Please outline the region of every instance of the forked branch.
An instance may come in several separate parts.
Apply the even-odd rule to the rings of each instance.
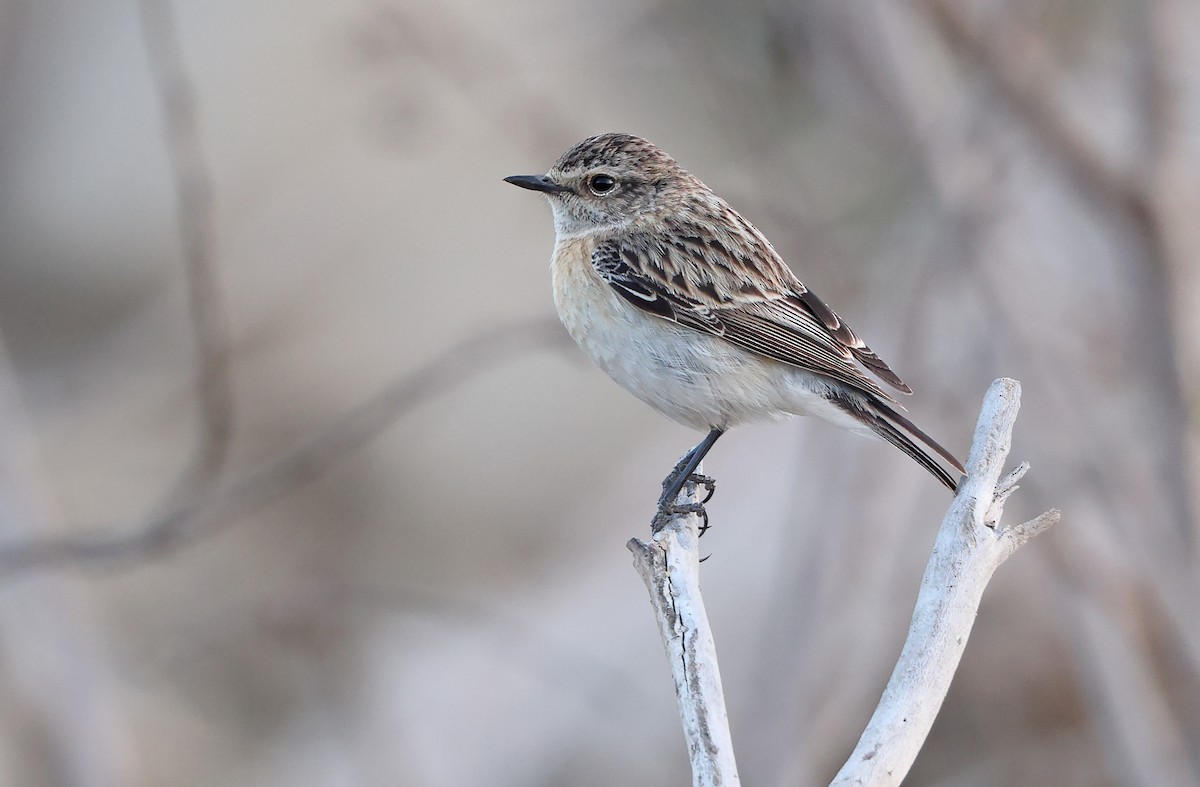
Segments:
[[[898,785],[911,768],[939,711],[966,646],[983,592],[996,569],[1019,547],[1057,522],[1060,514],[1054,509],[1028,522],[1005,528],[1000,523],[1004,503],[1029,465],[1023,462],[1001,480],[1020,401],[1020,384],[1003,377],[991,385],[980,414],[966,468],[968,473],[941,525],[921,584],[906,643],[881,699],[855,749],[832,785]]]
[[[1057,522],[1060,514],[1053,509],[1030,521],[1007,528],[1000,524],[1004,504],[1029,466],[1023,462],[1001,479],[1020,400],[1020,384],[1006,377],[993,382],[983,403],[966,467],[968,473],[942,523],[923,578],[906,643],[877,708],[848,761],[834,779],[833,785],[898,785],[914,763],[946,695],[969,637],[984,589],[997,568],[1022,545]],[[713,639],[699,587],[698,533],[702,517],[696,513],[676,514],[648,543],[633,538],[628,544],[648,589],[673,674],[695,785],[739,784]],[[679,500],[683,510],[696,501],[695,484],[688,484]]]

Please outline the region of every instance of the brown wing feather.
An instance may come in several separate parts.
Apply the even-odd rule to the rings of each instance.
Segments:
[[[801,291],[795,294],[804,306],[822,321],[827,329],[854,355],[857,360],[890,385],[906,394],[912,394],[911,388],[882,361],[849,326],[845,324],[837,314],[823,303],[816,295],[800,284]]]
[[[677,215],[664,219],[662,232],[634,231],[600,243],[591,258],[598,273],[631,303],[655,315],[721,337],[749,351],[819,373],[875,396],[895,402],[876,382],[865,375],[857,362],[900,391],[911,393],[909,387],[830,309],[795,277],[759,231],[714,195],[696,199]],[[688,217],[708,211],[708,221]]]

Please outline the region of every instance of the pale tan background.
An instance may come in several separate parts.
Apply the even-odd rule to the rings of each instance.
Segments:
[[[659,479],[698,435],[666,422],[612,385],[549,327],[508,335],[506,325],[552,320],[547,267],[553,234],[545,201],[502,183],[503,175],[543,171],[575,140],[607,130],[636,132],[662,145],[763,229],[808,285],[834,305],[913,386],[912,417],[962,455],[985,387],[1003,374],[1025,385],[1013,456],[1035,465],[1007,512],[1015,520],[1058,505],[1064,521],[1002,568],[988,594],[959,675],[910,784],[1194,785],[1200,772],[1200,615],[1194,518],[1200,238],[1200,21],[1195,5],[1180,2],[623,2],[114,2],[4,0],[0,5],[0,784],[19,785],[658,785],[687,783],[686,758],[661,648],[624,540],[645,532]],[[893,448],[798,421],[731,433],[705,464],[719,479],[704,574],[745,784],[822,784],[852,748],[895,658],[947,493]],[[185,286],[187,269],[216,278],[201,304],[226,347],[232,405],[202,421],[196,395],[197,344]],[[416,396],[406,387],[355,432],[342,416],[391,384],[430,383],[422,367],[463,342],[495,363]],[[187,504],[201,515],[126,539]],[[30,552],[29,539],[91,537]],[[309,444],[284,473],[277,457]]]

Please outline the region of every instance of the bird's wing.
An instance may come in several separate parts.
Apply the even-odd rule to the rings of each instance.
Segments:
[[[722,338],[746,350],[830,377],[866,393],[895,402],[855,361],[904,394],[912,391],[838,316],[794,276],[760,233],[731,209],[719,223],[705,222],[704,227],[679,219],[667,224],[663,231],[632,231],[598,243],[591,258],[595,270],[625,300],[648,313]]]

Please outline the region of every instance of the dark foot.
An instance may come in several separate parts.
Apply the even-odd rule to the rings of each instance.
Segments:
[[[703,506],[712,498],[715,491],[715,479],[697,473],[703,458],[723,433],[721,428],[712,428],[706,437],[682,458],[663,482],[663,492],[659,500],[657,512],[652,522],[653,532],[659,532],[672,515],[684,513],[697,513],[703,518],[703,524],[700,530],[701,535],[708,529],[708,518]],[[682,490],[689,481],[698,487],[703,485],[707,492],[706,496],[697,503],[677,504],[677,500]]]
[[[663,491],[659,501],[659,508],[661,509],[673,503],[677,499],[683,488],[689,482],[704,487],[707,495],[699,502],[703,504],[709,502],[715,493],[715,481],[713,477],[692,472],[685,478],[680,479],[680,475],[686,467],[685,461],[680,461],[662,483]]]
[[[706,494],[703,499],[699,501],[701,505],[705,504],[711,500],[715,493],[715,478],[701,474],[693,473],[688,480],[696,484],[705,488]]]
[[[698,469],[703,459],[707,453],[723,433],[721,429],[713,428],[703,440],[682,457],[672,471],[663,482],[663,493],[660,497],[659,509],[675,501],[686,483]]]
[[[665,498],[660,498],[658,509],[652,523],[652,531],[657,532],[663,528],[669,519],[675,515],[692,513],[697,514],[703,519],[698,534],[703,535],[709,528],[708,514],[704,507],[706,503],[710,501],[715,493],[715,478],[694,473],[687,477],[684,483],[690,482],[703,487],[706,491],[705,497],[697,502],[689,503],[679,503]],[[663,482],[665,494],[675,482],[674,473],[680,471],[681,467],[677,466],[675,471]]]
[[[702,521],[698,531],[699,535],[703,535],[709,528],[707,512],[703,503],[673,504],[661,506],[652,521],[652,532],[659,532],[675,516],[683,514],[698,514]]]

